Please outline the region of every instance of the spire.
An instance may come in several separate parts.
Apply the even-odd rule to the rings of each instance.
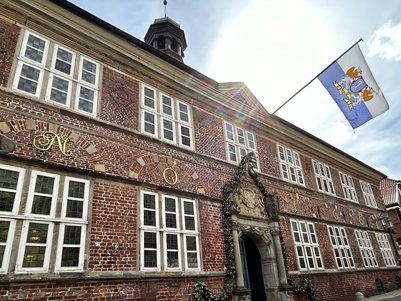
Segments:
[[[184,51],[187,46],[184,31],[181,29],[179,24],[167,16],[167,0],[163,0],[164,9],[165,14],[164,18],[155,19],[154,23],[150,25],[150,26],[145,36],[144,41],[148,44],[183,63]]]

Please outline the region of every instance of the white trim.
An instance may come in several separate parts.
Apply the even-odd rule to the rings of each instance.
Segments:
[[[157,112],[157,94],[156,89],[150,86],[146,85],[142,83],[141,86],[142,86],[141,93],[142,91],[141,100],[141,107],[145,109],[145,110],[152,111],[155,113]],[[145,104],[145,88],[146,88],[153,91],[154,93],[154,99],[153,97],[154,106],[153,108],[146,105]]]
[[[1,221],[9,222],[9,228],[8,230],[6,242],[4,242],[0,243],[0,246],[4,246],[5,248],[3,256],[3,259],[1,263],[0,270],[0,274],[7,274],[10,261],[10,257],[12,248],[12,243],[14,238],[16,221],[12,219],[8,219],[0,218],[0,222]]]
[[[24,94],[32,96],[39,98],[39,97],[41,90],[43,79],[44,69],[40,68],[28,63],[21,60],[19,60],[17,65],[15,78],[14,79],[12,87],[14,91],[15,90],[16,90]],[[18,86],[21,75],[22,67],[23,65],[27,65],[29,67],[39,70],[39,77],[37,83],[37,88],[35,93],[33,94],[27,91],[19,89]],[[30,81],[34,82],[34,81],[30,79]]]
[[[182,221],[183,227],[182,226],[183,231],[184,231],[188,233],[196,233],[198,232],[197,217],[198,215],[195,201],[194,200],[186,199],[183,198],[182,200],[181,198],[182,217]],[[189,216],[187,217],[193,217],[195,229],[194,230],[190,230],[186,229],[185,217]],[[193,215],[189,214],[185,214],[185,210],[184,205],[185,202],[191,203],[192,204],[193,212],[194,212]]]
[[[78,83],[76,87],[75,107],[75,110],[80,112],[83,114],[91,116],[96,116],[97,112],[97,105],[98,91],[94,88],[90,86],[80,83]],[[92,103],[92,112],[90,112],[83,110],[79,109],[80,99],[80,95],[81,87],[93,91],[93,100],[84,98],[82,99],[87,102]]]
[[[386,267],[393,266],[397,266],[390,243],[389,242],[389,238],[387,234],[383,233],[375,233],[377,242],[381,251],[384,263],[385,263]]]
[[[63,202],[62,203],[61,217],[63,220],[80,221],[87,221],[88,210],[89,194],[89,188],[90,184],[89,180],[87,180],[71,177],[66,176],[64,180]],[[82,214],[82,218],[77,218],[67,217],[66,215],[68,199],[71,199],[77,201],[81,201],[83,204]],[[84,183],[84,195],[83,199],[78,198],[68,197],[69,187],[71,181],[73,182],[77,182]]]
[[[329,238],[331,242],[333,253],[334,258],[336,262],[337,269],[350,269],[355,268],[355,264],[346,231],[343,227],[331,226],[328,225],[327,227]],[[338,261],[340,261],[341,266],[339,266]],[[329,233],[331,228],[332,233],[333,234]],[[338,254],[336,254],[336,249]],[[345,260],[345,265],[344,263]]]
[[[93,60],[81,55],[80,58],[79,68],[78,81],[82,84],[86,86],[93,87],[91,88],[97,90],[98,88],[99,76],[100,72],[99,68],[100,68],[99,64]],[[84,70],[89,73],[95,75],[95,83],[91,83],[87,81],[82,78],[82,74]],[[91,71],[84,69],[83,68],[83,61],[85,60],[95,65],[96,67],[96,73],[94,73]]]
[[[151,111],[149,111],[142,109],[141,114],[142,118],[141,123],[141,132],[146,135],[157,138],[158,136],[158,128],[157,124],[158,118],[156,113]],[[154,116],[154,134],[145,131],[145,113],[149,114]]]
[[[185,264],[185,269],[191,271],[197,271],[201,270],[200,263],[200,259],[199,240],[199,236],[192,234],[188,233],[183,235],[184,244]],[[188,265],[188,253],[196,253],[198,266],[197,268],[190,268]],[[188,251],[187,246],[187,237],[191,236],[189,237],[195,237],[196,245],[196,251],[190,250],[192,251]]]
[[[313,159],[312,162],[313,169],[314,171],[316,184],[319,191],[330,195],[336,195],[332,177],[331,172],[329,166],[319,161]],[[319,183],[319,179],[320,181],[320,186]],[[327,187],[327,191],[326,189],[325,187]]]
[[[180,123],[189,126],[187,127],[192,127],[192,119],[191,108],[189,105],[182,101],[178,100],[176,100],[177,104],[177,116],[176,120]],[[186,106],[187,110],[186,114],[188,115],[188,121],[182,120],[181,117],[180,104]]]
[[[19,59],[24,60],[31,63],[32,64],[37,65],[43,68],[44,68],[45,64],[46,64],[49,46],[49,40],[46,38],[42,37],[42,36],[27,30],[26,30],[24,34],[24,36],[22,44],[20,51],[20,55]],[[42,62],[38,62],[31,59],[25,56],[26,49],[28,45],[27,46],[28,39],[30,35],[31,35],[45,42],[45,46],[43,51]]]
[[[76,53],[64,47],[57,44],[55,44],[53,50],[53,55],[51,67],[51,71],[56,74],[57,74],[66,78],[73,79],[75,63],[76,55]],[[63,72],[57,69],[56,68],[56,61],[59,60],[63,62],[65,62],[66,61],[60,60],[62,59],[57,58],[57,55],[58,49],[68,52],[71,54],[72,54],[72,58],[71,62],[67,62],[65,63],[69,63],[71,65],[71,69],[69,74]]]
[[[12,211],[0,211],[0,213],[8,216],[9,215],[17,215],[19,211],[21,196],[23,184],[25,173],[25,169],[20,168],[2,164],[0,164],[0,169],[8,170],[10,171],[17,172],[19,173],[16,188],[15,190],[3,188],[0,188],[0,191],[5,191],[15,193],[15,194]]]
[[[176,230],[176,231],[180,230],[180,210],[178,200],[178,198],[173,196],[165,195],[163,193],[162,198],[162,223],[163,229],[164,229],[171,232],[172,231]],[[166,211],[165,204],[166,206],[166,198],[174,200],[176,212],[175,210],[175,217],[176,228],[168,227],[166,225],[166,213],[173,214],[174,214],[172,211]]]
[[[84,265],[84,258],[86,230],[86,226],[77,224],[69,223],[60,224],[59,232],[57,249],[57,253],[55,265],[55,272],[82,272]],[[63,247],[72,247],[79,248],[79,252],[78,265],[75,267],[63,267],[61,266]],[[66,226],[81,227],[80,243],[79,245],[71,244],[64,244],[64,240],[65,228]]]
[[[17,259],[15,273],[44,273],[48,272],[49,263],[52,246],[53,228],[54,224],[50,222],[23,221],[22,230]],[[42,267],[37,267],[31,268],[27,267],[23,267],[23,263],[27,244],[34,246],[45,247],[44,261]],[[30,224],[47,224],[48,226],[47,235],[45,244],[42,243],[38,244],[31,243],[27,243],[27,237]]]
[[[63,77],[57,74],[50,73],[49,75],[48,84],[45,97],[45,100],[52,103],[52,104],[68,108],[70,105],[71,94],[72,86],[72,81],[69,79],[65,77]],[[55,76],[56,77],[60,79],[68,82],[68,89],[66,93],[67,95],[66,100],[66,104],[63,104],[53,100],[51,98],[50,99],[53,86],[53,82]],[[61,91],[64,92],[66,91]]]
[[[162,140],[169,143],[176,144],[176,128],[175,123],[172,119],[163,117],[161,117],[160,124],[161,124],[160,128],[161,134],[161,140]],[[164,132],[165,128],[164,125],[164,121],[170,122],[171,124],[171,129],[168,129],[167,127],[167,131],[172,132],[173,139],[171,140],[165,137],[165,133]]]
[[[140,192],[141,196],[141,220],[140,224],[142,229],[158,229],[159,227],[159,199],[158,194],[146,191],[142,191]],[[155,224],[154,226],[148,225],[144,225],[144,208],[145,210],[144,203],[144,195],[150,195],[154,196],[155,205],[155,209],[147,208],[145,208],[149,211],[154,211],[155,213]]]
[[[173,121],[175,118],[175,106],[174,99],[170,96],[162,92],[160,92],[159,95],[159,101],[160,115],[161,115],[170,119]],[[171,103],[171,115],[164,113],[163,108],[163,97],[165,97],[169,99]]]
[[[189,149],[193,149],[193,140],[192,127],[190,127],[190,126],[178,123],[179,135],[178,142],[180,146]],[[190,146],[186,145],[185,146],[182,142],[182,137],[186,137],[189,138],[190,142]],[[189,137],[185,135],[182,134],[181,126],[182,127],[188,128],[189,132]]]
[[[361,255],[365,267],[378,267],[378,265],[374,251],[367,231],[358,230],[354,230],[355,235],[357,240]]]
[[[277,144],[277,150],[279,162],[280,173],[283,180],[300,185],[301,186],[305,186],[305,179],[303,173],[301,161],[299,153],[289,148],[282,146],[284,145]],[[287,177],[284,175],[287,174]]]
[[[29,188],[26,209],[26,214],[30,216],[39,217],[46,217],[55,218],[56,206],[58,192],[60,175],[48,173],[33,170],[31,175]],[[44,196],[51,197],[51,206],[49,215],[42,214],[38,214],[32,213],[33,200],[35,195],[39,195]],[[37,176],[42,176],[54,179],[54,182],[52,194],[47,194],[39,193],[35,192],[35,188],[37,179]]]
[[[181,251],[182,253],[181,244],[181,240],[180,235],[179,233],[169,232],[165,232],[163,233],[164,259],[164,269],[167,271],[180,271],[182,270],[182,266]],[[168,252],[170,251],[176,251],[178,255],[178,267],[171,267],[173,268],[168,267]],[[167,235],[173,235],[177,237],[177,248],[176,250],[172,249],[167,249]]]
[[[142,230],[140,233],[140,248],[141,252],[140,269],[143,271],[159,271],[161,270],[160,265],[160,233],[159,231],[155,229],[156,230]],[[144,256],[145,249],[144,246],[144,237],[145,233],[152,233],[156,234],[156,247],[155,249],[151,249],[151,251],[155,250],[156,252],[156,267],[145,267]]]
[[[377,205],[375,197],[373,191],[371,187],[371,184],[364,181],[360,180],[360,184],[365,203],[368,207],[377,208]]]
[[[359,203],[358,197],[356,193],[355,187],[352,177],[340,171],[339,170],[340,181],[343,189],[344,197],[345,199],[355,203]]]

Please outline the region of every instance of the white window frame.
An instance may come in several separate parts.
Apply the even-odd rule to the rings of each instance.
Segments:
[[[256,170],[259,170],[259,162],[256,143],[255,136],[253,133],[246,130],[224,120],[224,129],[226,144],[226,153],[227,161],[235,164],[239,164],[244,156],[250,152],[254,152],[256,156],[257,160],[257,165]],[[254,147],[251,147],[249,142],[248,135],[252,136]],[[231,153],[235,154],[236,160],[232,160],[230,156],[230,152]],[[232,145],[234,149],[234,153],[230,151],[230,145]],[[233,139],[229,138],[229,132],[233,134]],[[244,143],[241,143],[239,137],[243,137]],[[232,130],[228,131],[226,127],[230,127]],[[239,135],[239,131],[243,133],[243,136]]]
[[[100,74],[100,64],[93,60],[76,52],[58,44],[51,40],[25,29],[22,45],[20,49],[20,53],[17,59],[17,64],[16,71],[12,86],[12,89],[40,100],[42,94],[45,101],[57,106],[70,108],[85,115],[96,116],[98,103]],[[39,71],[39,77],[37,81],[37,88],[34,94],[17,88],[21,77],[23,65],[35,69]],[[42,40],[46,43],[45,44],[42,60],[40,63],[30,59],[24,56],[30,34],[31,35]],[[66,104],[57,102],[50,99],[52,86],[55,76],[63,80],[68,81],[69,85],[67,95]],[[70,74],[65,73],[55,68],[58,48],[64,50],[72,54],[72,58]],[[80,87],[84,87],[93,91],[93,100],[89,100],[93,105],[91,112],[79,109],[80,97]],[[86,60],[96,65],[95,83],[90,83],[82,79],[83,61]],[[76,91],[75,96],[75,104],[72,108],[71,100],[74,87]],[[79,71],[77,76],[74,71],[75,64],[79,64]],[[47,59],[51,51],[53,53],[50,63]]]
[[[291,219],[290,222],[292,235],[295,247],[295,255],[297,259],[298,267],[300,271],[319,270],[323,270],[324,268],[323,261],[317,236],[316,231],[314,224],[309,222],[296,220]],[[302,226],[304,225],[306,231],[302,231]],[[302,253],[300,255],[298,251],[300,247]],[[304,267],[301,262],[302,258],[304,262]],[[296,225],[297,229],[294,229],[294,224]],[[308,250],[310,250],[310,254],[308,257]],[[312,267],[310,260],[312,261],[313,265]],[[312,227],[313,231],[310,231]]]
[[[373,191],[370,184],[364,181],[360,180],[360,184],[363,195],[366,205],[373,208],[377,208],[377,205]]]
[[[357,203],[359,203],[357,195],[353,181],[352,177],[340,171],[339,170],[340,181],[343,189],[344,197],[347,200]]]
[[[60,225],[59,231],[57,253],[55,269],[56,272],[82,272],[84,265],[85,240],[86,234],[86,225],[88,217],[88,213],[89,193],[90,184],[89,180],[71,177],[65,177],[64,182],[63,200],[62,205],[61,214],[61,218],[63,221]],[[74,267],[61,267],[62,259],[62,253],[64,247],[75,247],[79,246],[79,252],[78,265]],[[74,226],[81,227],[81,236],[79,245],[76,244],[72,245],[64,244],[64,232],[66,226]],[[77,201],[82,202],[82,218],[75,218],[66,216],[67,211],[68,199]],[[84,194],[83,198],[76,198],[68,196],[70,182],[79,182],[84,184]]]
[[[293,183],[303,186],[305,186],[305,181],[303,173],[301,161],[299,153],[291,149],[277,143],[277,149],[280,167],[281,178],[287,181]]]
[[[18,179],[17,186],[15,190],[3,188],[0,188],[0,191],[12,192],[15,193],[13,207],[12,211],[0,211],[1,215],[7,215],[14,216],[18,214],[19,209],[22,190],[24,178],[25,176],[25,169],[20,168],[2,164],[0,164],[0,169],[3,169],[11,171],[18,172],[19,174]]]
[[[41,218],[53,218],[55,217],[57,198],[59,191],[59,185],[60,175],[54,174],[32,170],[28,194],[26,210],[26,215]],[[38,176],[42,176],[52,178],[54,179],[54,183],[53,190],[51,197],[52,198],[51,202],[50,215],[45,215],[32,213],[32,209],[34,197],[37,193],[35,191],[36,182]],[[38,193],[42,196],[43,194]],[[51,195],[46,195],[49,196]]]
[[[397,266],[396,260],[395,260],[391,246],[389,242],[389,237],[387,234],[383,233],[376,233],[376,237],[384,262],[387,268],[388,267]]]
[[[313,168],[314,170],[317,187],[319,191],[332,195],[335,195],[335,191],[333,182],[329,166],[316,160],[312,160]]]
[[[12,247],[12,243],[15,233],[15,228],[16,222],[14,219],[0,218],[0,222],[1,221],[9,222],[9,227],[6,242],[2,243],[0,243],[0,246],[4,246],[5,248],[3,257],[3,261],[1,263],[0,270],[0,274],[6,274],[8,271]]]
[[[355,268],[355,264],[347,235],[346,230],[342,227],[331,226],[327,226],[329,236],[333,249],[333,253],[336,263],[338,269],[350,269]]]
[[[357,230],[355,230],[355,234],[363,261],[365,267],[378,267],[378,265],[374,251],[372,245],[370,241],[369,235],[367,231]]]
[[[140,191],[140,216],[141,220],[140,225],[140,270],[146,272],[159,271],[174,272],[197,271],[201,271],[199,234],[198,227],[199,220],[198,211],[195,200],[187,199],[165,194],[159,194],[147,191]],[[156,233],[157,247],[155,248],[157,259],[157,267],[145,267],[144,258],[144,234],[147,232]],[[144,225],[144,195],[153,195],[156,203],[154,211],[156,218],[156,226],[148,226]],[[168,260],[167,235],[176,235],[178,238],[178,267],[167,267]],[[166,213],[173,213],[165,210],[165,198],[173,199],[176,207],[175,215],[176,221],[176,228],[166,226]],[[188,259],[187,257],[190,252],[197,253],[197,258],[198,266],[195,268],[188,267]],[[187,250],[186,241],[186,236],[191,236],[196,237],[196,251]],[[193,217],[195,229],[186,230],[185,217],[187,216]],[[184,213],[184,202],[189,202],[192,206],[194,215]]]
[[[145,135],[150,136],[170,144],[177,145],[184,148],[190,149],[194,149],[193,132],[193,126],[191,108],[189,105],[162,92],[146,84],[141,84],[141,123],[140,128],[142,133]],[[146,113],[154,116],[154,133],[145,132],[145,115]],[[145,104],[145,89],[152,90],[154,95],[152,99],[155,107],[150,107]],[[165,137],[164,132],[164,121],[171,122],[173,128],[168,130],[174,135],[172,140]],[[171,114],[168,114],[163,111],[163,97],[168,97],[171,101]],[[181,119],[181,113],[180,108],[181,104],[187,108],[188,121]],[[189,135],[183,135],[182,127],[188,128]],[[190,145],[187,145],[182,142],[183,137],[189,139]]]
[[[51,222],[41,221],[25,220],[23,223],[21,237],[19,246],[17,259],[15,273],[21,274],[28,273],[47,273],[49,268],[50,257],[52,246],[52,241],[54,224]],[[47,237],[45,245],[45,250],[43,266],[41,267],[35,267],[31,268],[27,267],[23,267],[23,263],[26,247],[32,245],[36,245],[33,243],[27,243],[27,239],[29,227],[31,223],[34,224],[47,224],[48,226]],[[43,246],[43,244],[37,244],[37,246]]]

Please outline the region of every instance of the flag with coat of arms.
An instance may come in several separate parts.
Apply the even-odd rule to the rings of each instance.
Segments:
[[[345,53],[336,61],[324,70],[318,77],[318,78],[333,98],[351,125],[354,129],[388,110],[389,106],[382,92],[376,82],[367,64],[358,44],[356,44]]]

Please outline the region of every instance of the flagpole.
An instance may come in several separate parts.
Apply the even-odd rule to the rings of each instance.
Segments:
[[[300,89],[278,108],[270,115],[273,115],[283,107],[297,95],[304,89],[312,82],[317,78],[324,72],[333,64],[338,60],[346,53],[356,45],[364,39],[361,38],[351,46],[345,51],[336,59],[325,68],[318,74]]]

